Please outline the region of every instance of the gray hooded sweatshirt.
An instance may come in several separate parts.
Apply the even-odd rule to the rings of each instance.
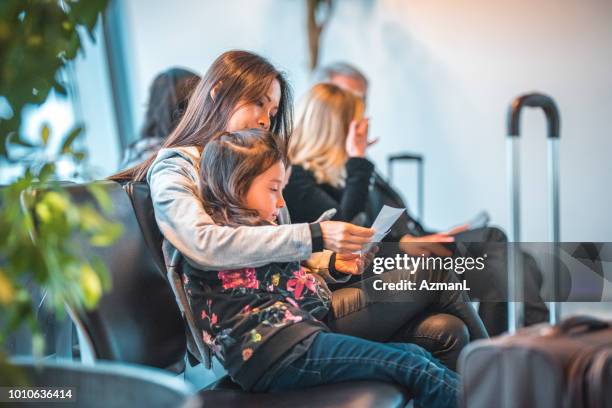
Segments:
[[[195,147],[179,147],[160,150],[147,175],[147,181],[149,185],[157,223],[165,239],[164,252],[167,264],[177,257],[178,253],[182,254],[192,267],[202,270],[234,269],[247,266],[257,267],[274,262],[287,262],[308,259],[313,251],[309,225],[305,223],[274,226],[246,226],[234,228],[216,225],[204,209],[198,195],[199,163],[199,150]],[[287,211],[283,208],[278,221],[283,225],[289,221]]]

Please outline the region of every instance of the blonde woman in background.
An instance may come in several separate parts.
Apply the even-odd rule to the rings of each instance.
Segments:
[[[333,84],[321,83],[312,87],[302,99],[297,109],[296,124],[289,143],[289,153],[293,168],[283,195],[293,222],[312,222],[322,213],[331,208],[337,209],[334,220],[352,221],[359,213],[365,212],[374,165],[364,156],[368,147],[368,119],[364,117],[364,103],[360,97]],[[413,274],[396,269],[377,276],[354,277],[347,283],[333,283],[328,286],[333,289],[332,316],[327,322],[332,331],[383,342],[415,343],[425,348],[451,369],[455,369],[459,353],[468,341],[488,336],[482,323],[469,303],[466,294],[460,291],[444,292],[428,291],[400,292],[395,296],[385,296],[372,290],[374,280],[396,282],[406,279],[418,281],[439,282],[457,280],[455,274],[420,270]]]
[[[284,191],[289,211],[294,222],[305,222],[314,220],[324,211],[334,207],[337,211],[333,220],[351,221],[361,212],[365,212],[370,180],[375,166],[365,156],[366,149],[371,143],[367,141],[368,129],[368,119],[363,117],[364,111],[364,104],[361,98],[332,84],[322,83],[313,86],[300,103],[297,112],[297,122],[290,142],[289,153],[293,166],[290,180]]]

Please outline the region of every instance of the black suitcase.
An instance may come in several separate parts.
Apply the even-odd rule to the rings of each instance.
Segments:
[[[466,408],[525,408],[529,407],[546,408],[612,408],[612,323],[584,316],[573,316],[554,326],[544,324],[521,329],[514,334],[475,342],[469,345],[460,356],[459,367],[462,379],[461,407]]]

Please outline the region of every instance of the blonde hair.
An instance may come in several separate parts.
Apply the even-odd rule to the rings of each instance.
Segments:
[[[328,83],[321,83],[312,87],[302,99],[297,110],[297,119],[293,134],[290,139],[289,154],[292,164],[299,165],[313,173],[318,184],[328,183],[335,187],[343,187],[345,179],[345,165],[348,158],[345,145],[351,121],[358,120],[363,116],[364,106],[362,99],[350,92]]]

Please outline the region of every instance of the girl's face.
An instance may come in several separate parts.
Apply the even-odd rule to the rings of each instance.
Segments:
[[[277,113],[281,95],[281,88],[279,82],[275,79],[271,83],[265,95],[259,100],[253,103],[246,103],[240,102],[237,108],[230,118],[226,130],[230,132],[252,128],[261,128],[269,130],[273,119]]]
[[[246,208],[256,210],[260,217],[270,222],[276,223],[280,209],[286,205],[282,195],[282,191],[285,180],[285,168],[283,162],[278,162],[253,179],[246,196]]]

